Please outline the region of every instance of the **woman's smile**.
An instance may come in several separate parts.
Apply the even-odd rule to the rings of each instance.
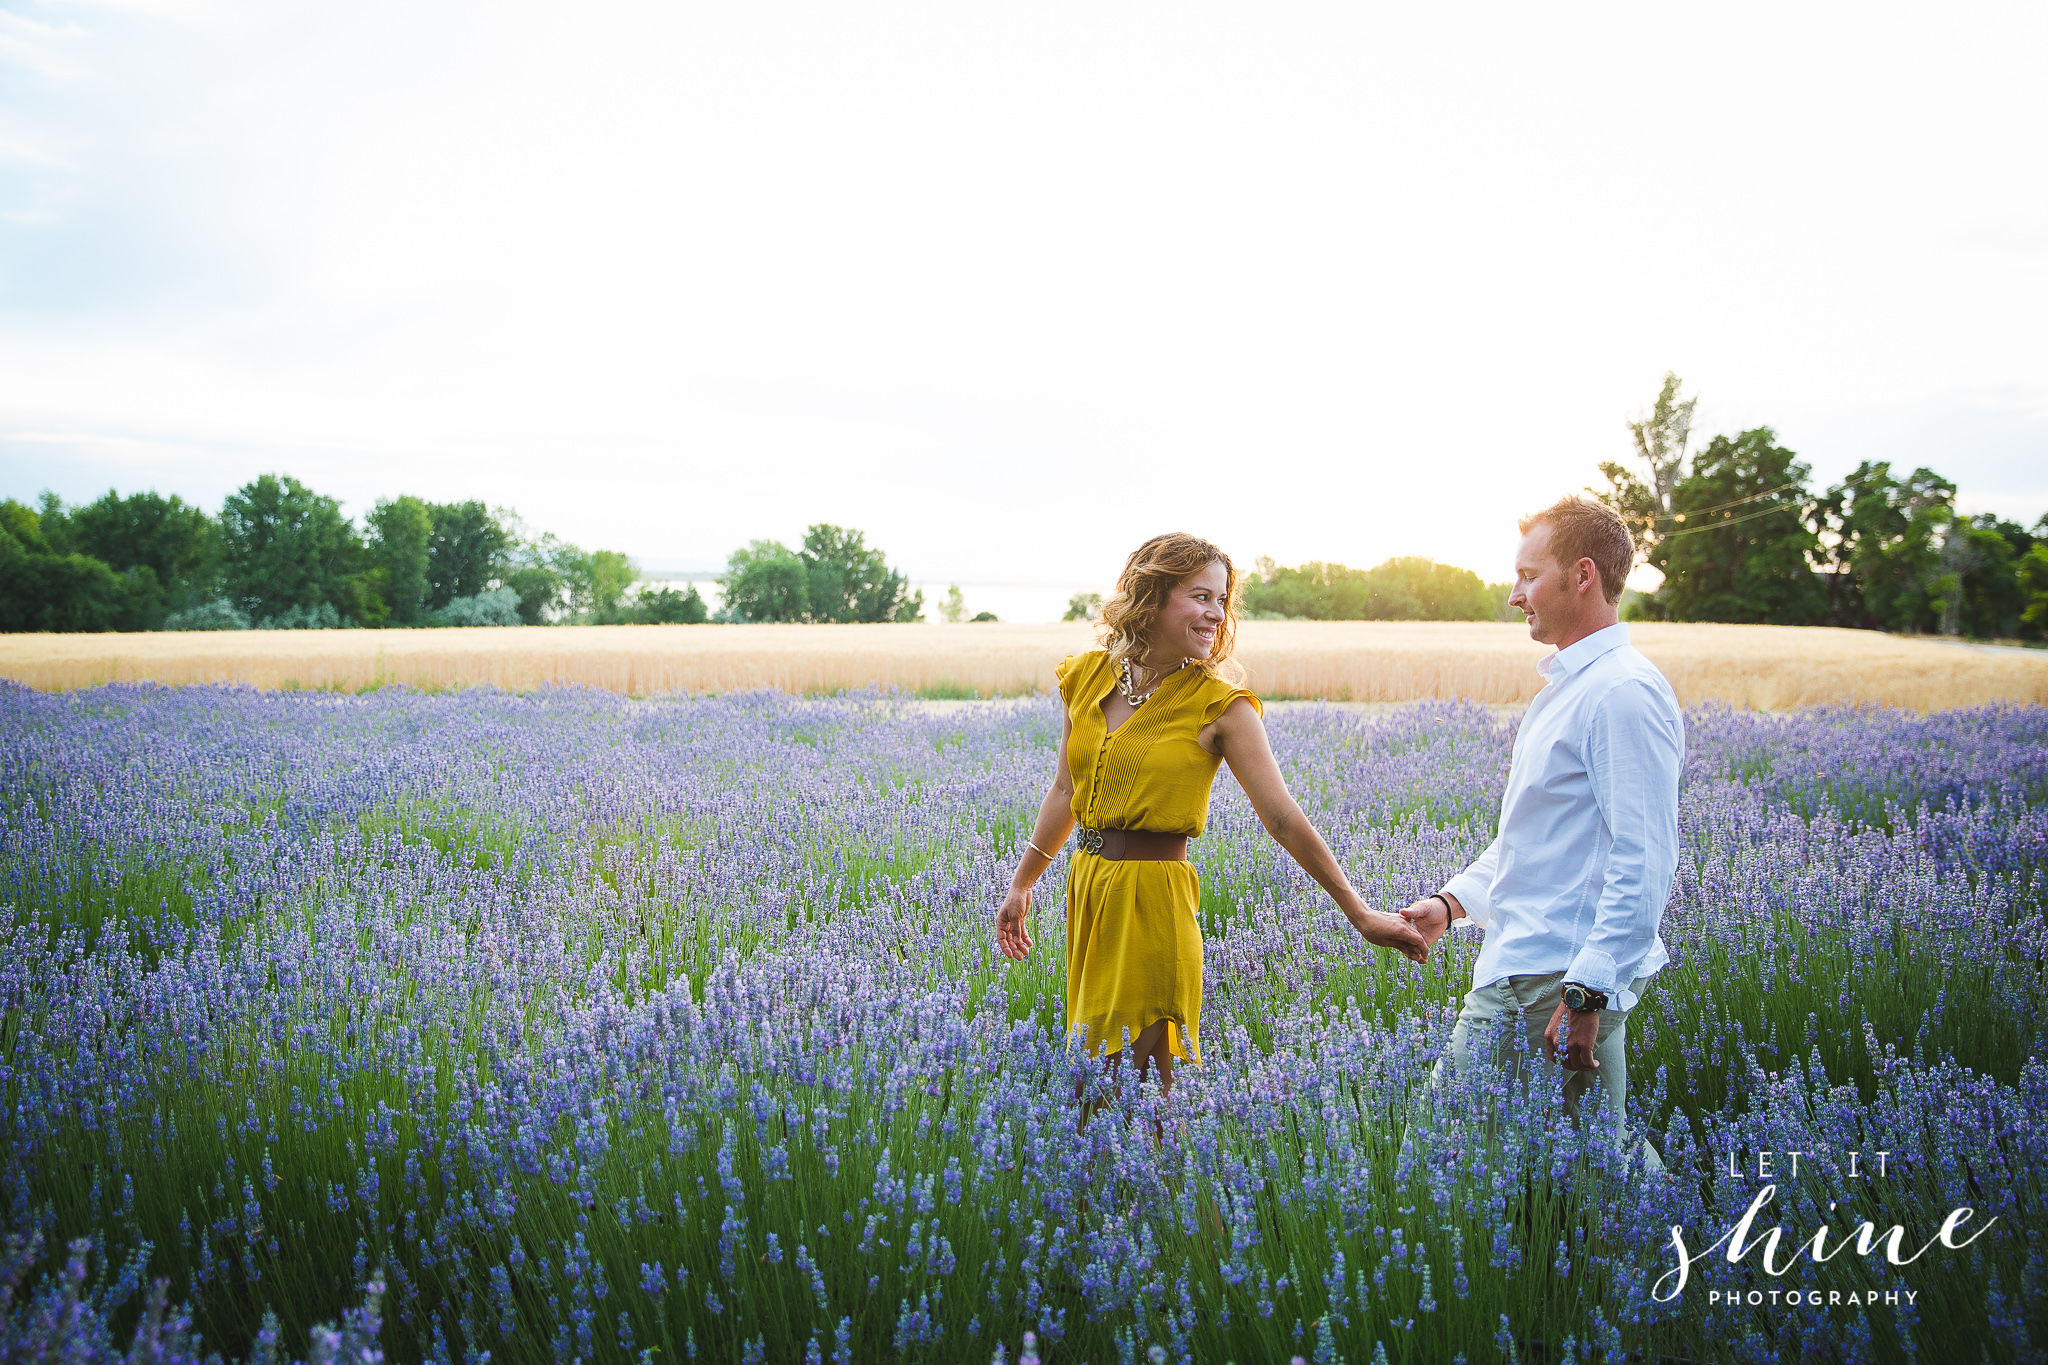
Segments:
[[[1230,588],[1228,573],[1222,563],[1212,563],[1178,582],[1161,606],[1159,622],[1152,636],[1153,644],[1143,660],[1147,667],[1166,669],[1177,666],[1182,658],[1206,659],[1212,656],[1218,641]]]

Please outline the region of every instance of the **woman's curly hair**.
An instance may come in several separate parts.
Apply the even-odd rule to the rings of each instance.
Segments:
[[[1234,684],[1242,680],[1244,671],[1233,657],[1241,578],[1228,556],[1215,544],[1182,531],[1154,536],[1129,555],[1114,592],[1101,609],[1100,630],[1111,668],[1119,668],[1127,658],[1137,662],[1146,650],[1147,639],[1169,595],[1182,581],[1213,563],[1222,563],[1227,574],[1223,604],[1224,617],[1209,655],[1196,665],[1209,675]]]

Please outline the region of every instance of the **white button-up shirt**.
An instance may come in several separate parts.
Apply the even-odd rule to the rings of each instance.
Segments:
[[[1519,726],[1495,839],[1478,859],[1444,888],[1486,934],[1472,980],[1475,990],[1508,977],[1565,970],[1564,979],[1606,992],[1612,1008],[1627,1010],[1637,1001],[1629,985],[1669,962],[1657,930],[1676,868],[1678,780],[1684,752],[1684,723],[1674,692],[1658,669],[1629,644],[1628,626],[1616,623],[1548,656],[1537,666],[1547,680]]]

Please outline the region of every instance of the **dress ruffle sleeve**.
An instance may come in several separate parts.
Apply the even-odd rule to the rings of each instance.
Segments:
[[[1230,705],[1240,698],[1249,700],[1257,712],[1263,717],[1263,704],[1256,694],[1245,688],[1232,688],[1227,690],[1219,689],[1214,696],[1206,699],[1200,723],[1205,726],[1219,720]]]
[[[1071,706],[1073,702],[1073,688],[1078,685],[1085,686],[1085,680],[1091,675],[1094,666],[1103,655],[1100,650],[1066,656],[1055,668],[1055,676],[1058,692],[1064,702]]]

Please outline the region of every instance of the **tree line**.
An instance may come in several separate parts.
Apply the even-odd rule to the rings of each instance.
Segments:
[[[228,495],[218,513],[154,491],[123,496],[113,489],[91,503],[69,507],[47,492],[36,507],[0,501],[0,631],[72,631],[454,626],[463,625],[919,622],[925,598],[858,529],[823,523],[810,525],[798,547],[758,539],[731,553],[720,575],[721,605],[713,614],[695,586],[647,588],[632,558],[615,550],[588,551],[549,534],[530,534],[515,513],[474,500],[439,504],[408,495],[378,501],[358,526],[338,503],[287,475],[263,475]],[[1497,619],[1505,613],[1506,585],[1487,585],[1469,571],[1410,556],[1364,570],[1320,562],[1285,568],[1262,558],[1244,586],[1246,614],[1271,619]],[[1100,611],[1101,595],[1086,592],[1069,603],[1067,619],[1091,619]],[[967,619],[957,586],[938,607],[948,621]]]
[[[806,623],[921,622],[924,594],[910,591],[907,575],[888,564],[882,550],[866,545],[864,532],[829,524],[814,524],[808,528],[800,548],[793,549],[775,540],[756,540],[729,555],[726,571],[718,577],[722,603],[717,619],[735,622],[801,622]]]
[[[110,492],[73,508],[46,492],[37,507],[0,501],[0,631],[43,631],[729,622],[906,622],[923,620],[924,598],[859,530],[822,523],[809,527],[799,547],[758,539],[728,556],[715,617],[695,587],[644,589],[630,557],[529,533],[514,513],[474,500],[439,504],[407,495],[379,501],[358,526],[329,498],[286,475],[263,475],[227,496],[217,515],[170,494]],[[1825,491],[1812,488],[1809,468],[1766,427],[1715,437],[1688,459],[1694,403],[1669,374],[1650,415],[1630,424],[1638,467],[1603,461],[1604,499],[1630,523],[1644,560],[1664,576],[1657,592],[1629,595],[1627,618],[1840,626],[2034,641],[2048,636],[2048,514],[2029,527],[1988,514],[1958,513],[1955,484],[1922,466],[1901,477],[1888,462],[1866,461]],[[1243,609],[1254,619],[1503,620],[1508,587],[1421,557],[1400,557],[1368,570],[1317,561],[1289,568],[1262,557],[1245,582]],[[1093,617],[1100,597],[1082,593],[1068,606],[1068,620]],[[964,614],[956,589],[939,608],[949,621]]]
[[[265,474],[229,494],[216,514],[173,495],[110,492],[89,503],[70,507],[48,492],[34,508],[14,500],[0,501],[0,632],[579,624],[694,624],[708,621],[920,621],[923,599],[858,530],[825,524],[810,526],[799,550],[763,539],[733,553],[719,581],[724,599],[715,619],[695,585],[647,587],[630,556],[615,550],[585,550],[548,533],[531,534],[515,513],[474,500],[441,504],[406,495],[378,501],[358,526],[338,503],[287,475]]]
[[[1243,610],[1250,619],[1364,620],[1507,620],[1509,584],[1487,584],[1474,572],[1417,556],[1395,557],[1372,569],[1358,569],[1335,563],[1312,562],[1296,567],[1281,566],[1262,556],[1244,582]]]
[[[1630,425],[1636,452],[1635,469],[1611,460],[1598,466],[1609,485],[1599,495],[1631,525],[1644,561],[1664,574],[1657,592],[1632,597],[1625,612],[1632,619],[1836,626],[1975,637],[2038,640],[2048,634],[2048,514],[2029,527],[1987,513],[1967,516],[1956,509],[1957,485],[1924,466],[1900,476],[1887,461],[1866,461],[1824,491],[1812,487],[1810,468],[1766,426],[1713,438],[1689,460],[1686,452],[1696,398],[1682,398],[1679,377],[1668,373],[1651,414]]]
[[[342,513],[338,499],[318,494],[293,477],[265,474],[227,495],[217,515],[172,495],[109,492],[91,503],[70,507],[46,492],[35,509],[13,500],[0,503],[0,631],[67,631],[500,625],[705,619],[704,604],[696,592],[629,595],[638,570],[620,551],[583,549],[549,534],[530,535],[514,514],[474,501],[435,503],[407,495],[379,501],[359,526]]]

